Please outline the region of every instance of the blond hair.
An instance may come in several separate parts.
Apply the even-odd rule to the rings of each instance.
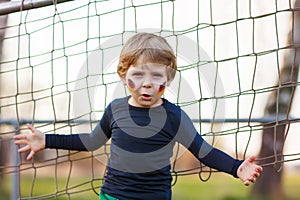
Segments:
[[[154,34],[148,33],[138,33],[130,38],[125,44],[120,54],[119,61],[117,68],[117,72],[120,77],[124,77],[128,70],[130,66],[135,64],[139,58],[143,58],[143,62],[150,62],[162,64],[168,66],[167,72],[168,80],[173,80],[176,74],[177,66],[176,58],[171,47],[166,40],[162,37]]]

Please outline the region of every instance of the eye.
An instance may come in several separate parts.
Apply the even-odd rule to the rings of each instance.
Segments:
[[[153,77],[159,78],[163,77],[163,75],[158,73],[152,75],[155,76]]]
[[[131,75],[135,76],[139,76],[138,77],[143,75],[143,73],[141,72],[136,72]]]

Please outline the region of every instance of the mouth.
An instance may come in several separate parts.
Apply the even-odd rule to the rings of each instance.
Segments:
[[[143,97],[150,97],[150,95],[148,94],[142,94]]]
[[[142,99],[147,101],[151,100],[151,95],[147,94],[142,94]]]

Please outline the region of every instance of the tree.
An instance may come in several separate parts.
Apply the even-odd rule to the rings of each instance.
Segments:
[[[261,148],[259,155],[260,158],[264,158],[261,162],[261,164],[268,163],[275,163],[264,167],[264,171],[255,184],[251,194],[258,199],[282,200],[285,199],[285,195],[282,186],[283,160],[284,158],[282,153],[286,135],[289,129],[289,115],[296,87],[300,61],[300,51],[299,47],[300,41],[300,11],[295,9],[292,11],[292,26],[287,38],[289,51],[285,55],[283,65],[279,74],[278,86],[272,91],[265,109],[265,115],[276,116],[279,121],[266,124],[263,127],[262,141]],[[300,8],[300,0],[296,0],[295,3],[294,8]]]

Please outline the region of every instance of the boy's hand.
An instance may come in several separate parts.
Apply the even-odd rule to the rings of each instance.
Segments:
[[[14,136],[15,144],[18,145],[25,145],[25,146],[19,149],[18,152],[21,153],[28,151],[30,151],[30,152],[26,159],[29,160],[32,158],[35,153],[45,148],[45,135],[41,132],[33,127],[32,125],[28,124],[27,123],[27,127],[31,130],[32,133],[28,134],[22,134]]]
[[[243,181],[244,185],[248,186],[252,182],[254,183],[259,176],[262,171],[263,170],[261,166],[254,164],[255,158],[254,156],[251,156],[242,163],[238,169],[237,174],[238,177]]]

